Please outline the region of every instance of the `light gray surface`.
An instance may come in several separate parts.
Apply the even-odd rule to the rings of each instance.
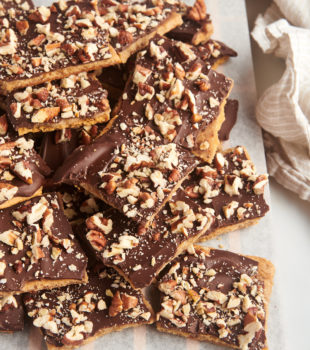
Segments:
[[[240,107],[237,124],[232,133],[231,141],[227,144],[227,148],[238,144],[246,146],[252,158],[256,164],[259,172],[265,172],[265,160],[260,128],[256,124],[254,111],[256,99],[256,93],[246,12],[244,0],[208,0],[208,12],[211,13],[215,29],[214,38],[223,41],[238,51],[239,56],[219,69],[235,80],[232,97],[239,99]],[[208,349],[212,350],[221,349],[220,347],[159,333],[153,327],[142,327],[132,330],[128,330],[108,335],[82,348],[95,350],[104,348],[110,350],[115,349],[154,350],[160,348],[167,350],[185,348],[189,350]],[[262,256],[275,261],[275,233],[271,228],[271,221],[274,214],[270,212],[258,225],[244,230],[228,234],[217,240],[207,243],[216,248],[220,243],[226,249],[245,254]],[[279,288],[278,273],[270,307],[268,341],[270,349],[286,350],[282,321],[278,304]],[[31,332],[27,331],[13,335],[3,335],[1,345],[8,344],[7,350],[20,349],[22,343],[24,349],[34,350],[44,348],[39,332],[31,327]],[[48,4],[43,0],[37,0],[36,4]]]

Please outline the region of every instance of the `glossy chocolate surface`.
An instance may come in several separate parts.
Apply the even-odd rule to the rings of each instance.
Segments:
[[[231,252],[207,248],[208,253],[204,253],[197,247],[195,255],[187,253],[177,258],[165,269],[166,273],[159,282],[159,287],[161,291],[162,309],[160,313],[159,323],[162,328],[172,329],[194,337],[201,335],[211,335],[230,345],[241,346],[240,341],[244,342],[242,338],[247,334],[247,324],[254,321],[258,329],[248,339],[248,347],[243,347],[253,350],[263,349],[265,345],[265,333],[264,329],[265,321],[263,282],[258,278],[257,269],[258,263],[253,260]],[[174,299],[181,301],[181,305],[172,318],[168,318],[171,303]],[[186,313],[186,307],[190,309]]]
[[[220,141],[227,141],[229,138],[230,133],[235,124],[237,120],[238,108],[238,101],[236,100],[227,99],[225,106],[225,120],[222,125],[220,130],[219,131],[219,137]]]
[[[88,243],[96,257],[106,265],[119,268],[135,288],[142,288],[150,284],[158,273],[172,258],[175,254],[180,253],[180,245],[185,243],[189,240],[197,240],[201,233],[211,225],[213,218],[202,210],[199,206],[186,197],[182,191],[178,191],[177,193],[157,216],[149,229],[142,229],[135,223],[124,216],[120,215],[118,211],[114,209],[101,213],[87,219],[86,224],[80,225],[74,230],[81,239]],[[108,225],[112,225],[111,230],[105,230],[96,225],[98,218],[102,221],[109,221]],[[98,236],[90,232],[93,225],[95,231],[101,231],[100,237],[107,242],[103,246],[98,245]],[[125,241],[131,243],[126,246]]]
[[[210,166],[204,163],[198,166],[194,172],[183,182],[182,187],[190,198],[204,209],[206,209],[215,216],[215,220],[209,231],[207,231],[206,236],[214,230],[219,228],[244,222],[248,220],[262,217],[269,211],[269,207],[264,198],[263,193],[255,193],[254,185],[256,187],[258,182],[263,181],[262,176],[257,174],[254,164],[249,160],[248,156],[243,147],[235,147],[231,151],[216,155],[214,161]],[[229,187],[230,191],[225,190],[225,180],[241,182],[235,192]],[[232,203],[235,203],[231,209],[225,214],[224,209]],[[218,164],[218,159],[223,160],[225,165],[223,167]],[[267,176],[265,180],[265,186],[267,183]]]
[[[1,279],[0,292],[19,292],[26,282],[37,281],[39,286],[39,282],[44,279],[56,281],[60,279],[71,279],[82,280],[85,276],[85,272],[87,259],[73,235],[71,227],[61,208],[56,193],[40,196],[0,211],[0,228],[1,226],[0,241],[1,261],[5,262],[5,267]]]
[[[103,331],[109,332],[119,330],[120,327],[147,324],[153,319],[150,311],[144,302],[141,291],[133,290],[128,283],[113,270],[101,266],[97,274],[95,270],[89,271],[89,283],[81,285],[72,285],[67,287],[34,293],[29,293],[24,296],[24,300],[28,315],[32,318],[34,325],[40,328],[47,343],[59,347],[65,345],[78,345],[91,336],[96,336],[98,332]],[[120,296],[121,307],[117,310],[113,310],[113,304],[117,296]],[[49,324],[43,320],[43,313],[51,314]],[[80,321],[78,323],[74,322],[78,317]],[[51,313],[53,309],[56,313]]]
[[[22,303],[21,296],[17,295],[16,296],[10,295],[11,296],[0,297],[0,332],[12,332],[19,331],[23,330],[24,326],[24,309]]]

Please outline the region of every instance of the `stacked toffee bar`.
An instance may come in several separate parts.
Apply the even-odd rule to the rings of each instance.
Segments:
[[[238,101],[229,99],[233,81],[215,69],[237,53],[225,44],[212,38],[213,28],[204,0],[198,0],[191,7],[178,0],[101,0],[97,1],[61,0],[48,7],[35,7],[30,0],[5,0],[0,7],[0,129],[0,332],[22,331],[25,311],[35,327],[39,327],[49,349],[74,349],[110,332],[156,322],[158,330],[242,349],[266,349],[266,317],[274,267],[267,260],[192,245],[224,233],[255,224],[270,210],[264,199],[264,189],[268,183],[268,175],[258,173],[244,145],[223,150],[222,142],[228,139],[237,117]],[[161,308],[156,316],[141,289],[155,283],[161,294]]]

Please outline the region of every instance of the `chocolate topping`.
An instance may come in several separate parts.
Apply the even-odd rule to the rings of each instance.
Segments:
[[[67,287],[34,293],[26,294],[24,298],[25,305],[29,316],[33,319],[34,326],[39,327],[43,333],[45,339],[47,343],[56,347],[74,345],[80,345],[89,337],[99,335],[98,332],[104,332],[106,333],[137,325],[152,323],[153,319],[152,313],[148,306],[146,305],[141,291],[133,290],[128,283],[123,280],[114,270],[101,267],[97,273],[89,270],[89,283],[82,285],[72,285]]]
[[[0,74],[0,78],[6,81],[19,80],[37,76],[43,73],[80,64],[110,59],[112,56],[108,44],[108,35],[103,23],[96,21],[96,12],[91,2],[80,2],[68,1],[61,4],[56,3],[49,7],[41,6],[34,10],[27,11],[18,16],[12,16],[0,18],[2,25],[2,48],[0,51],[0,59],[1,65]]]
[[[206,235],[211,233],[218,228],[232,225],[264,216],[269,208],[263,197],[264,188],[268,182],[268,175],[258,175],[254,165],[243,147],[239,146],[223,153],[217,153],[213,162],[211,165],[204,163],[200,164],[192,174],[183,182],[182,186],[186,194],[196,203],[216,217],[214,223]]]
[[[85,276],[85,272],[87,260],[77,242],[73,237],[72,230],[61,208],[56,194],[46,194],[0,211],[0,223],[1,231],[0,235],[1,267],[1,277],[0,292],[18,292],[22,291],[27,282],[38,281],[34,289],[40,288],[39,282],[42,280],[54,280],[57,286],[57,280],[73,279],[82,281]]]
[[[207,62],[200,59],[199,53],[196,48],[180,42],[175,42],[157,35],[150,44],[147,50],[143,51],[138,55],[134,73],[129,83],[127,82],[119,108],[119,118],[130,127],[133,120],[142,120],[143,124],[150,126],[160,133],[168,143],[172,141],[189,149],[201,148],[200,144],[196,143],[197,137],[214,120],[219,116],[221,107],[228,95],[232,86],[232,81],[221,74],[211,70]]]
[[[227,141],[229,138],[230,133],[236,122],[237,121],[238,107],[239,104],[237,100],[234,100],[228,99],[225,105],[225,120],[223,123],[219,132],[219,139],[222,141]]]
[[[108,266],[114,267],[126,277],[134,288],[142,288],[150,284],[161,269],[175,256],[181,253],[186,247],[190,241],[197,240],[203,233],[211,225],[213,218],[202,210],[201,208],[184,195],[183,191],[179,191],[169,202],[157,216],[150,228],[146,230],[124,216],[120,215],[118,211],[114,209],[104,212],[100,212],[90,217],[86,220],[86,224],[77,226],[74,231],[83,241],[88,243],[96,257]]]
[[[73,122],[76,124],[79,119],[81,124],[86,123],[91,123],[98,118],[103,119],[103,114],[105,120],[101,121],[108,121],[110,109],[106,91],[95,77],[82,72],[78,75],[72,75],[66,78],[50,82],[33,87],[29,87],[15,91],[9,94],[6,102],[9,118],[13,126],[17,130],[24,129],[38,131],[45,126],[59,128],[58,123],[62,129],[68,123]],[[57,142],[61,141],[61,135],[59,135]]]
[[[0,297],[0,332],[10,332],[19,331],[23,330],[24,326],[24,310],[22,305],[21,296],[7,295],[9,296]]]
[[[196,249],[177,258],[165,269],[166,273],[161,279],[158,287],[162,294],[162,310],[158,313],[159,319],[158,325],[162,328],[169,330],[174,329],[179,332],[193,336],[210,335],[228,344],[237,346],[243,349],[259,350],[265,348],[265,333],[264,329],[265,323],[264,284],[258,277],[258,263],[253,260],[231,252],[207,248],[206,250],[196,245]],[[180,301],[178,307],[173,306],[176,301]]]
[[[50,175],[50,170],[39,155],[34,150],[34,144],[33,140],[28,140],[23,137],[15,139],[15,141],[10,141],[11,137],[8,135],[3,139],[4,143],[0,144],[0,149],[1,167],[0,172],[1,176],[0,189],[0,204],[4,203],[15,197],[28,197],[34,194],[45,182],[45,176]]]

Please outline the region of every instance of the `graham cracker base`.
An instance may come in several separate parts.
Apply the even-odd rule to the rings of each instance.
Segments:
[[[32,128],[21,127],[17,129],[19,136],[21,136],[28,133],[47,132],[69,128],[78,128],[85,125],[93,125],[99,123],[103,123],[109,121],[110,117],[110,109],[102,113],[97,113],[94,117],[90,118],[71,118],[55,123],[34,123]]]
[[[19,203],[30,199],[34,197],[42,195],[42,191],[43,187],[42,185],[34,194],[28,197],[23,197],[19,196],[17,197],[13,197],[12,199],[5,202],[0,205],[0,209],[4,209],[12,206]]]
[[[173,12],[172,12],[168,18],[164,21],[152,32],[147,35],[140,38],[127,47],[127,48],[119,53],[120,59],[122,63],[126,63],[126,62],[131,55],[147,46],[150,40],[156,35],[163,35],[183,23],[182,17],[179,13]]]
[[[64,68],[60,68],[53,71],[48,72],[40,74],[31,78],[27,78],[16,80],[10,81],[0,80],[0,93],[5,94],[14,90],[27,87],[29,86],[38,85],[48,81],[57,80],[71,75],[75,75],[81,72],[96,70],[102,68],[121,63],[120,57],[119,56],[111,45],[109,45],[109,49],[112,56],[111,58],[104,60],[82,64],[75,66],[71,66]]]
[[[258,268],[258,276],[264,283],[265,288],[264,289],[265,305],[266,319],[265,326],[264,330],[267,331],[267,325],[268,305],[272,289],[273,283],[273,278],[275,270],[273,264],[268,260],[264,258],[244,255],[246,257],[254,260],[259,263]],[[173,329],[169,329],[162,327],[158,321],[156,325],[157,330],[159,331],[197,340],[207,342],[214,343],[214,344],[228,347],[238,349],[239,347],[225,342],[221,340],[217,337],[211,335],[191,334],[180,331]],[[195,244],[195,250],[204,251],[207,255],[209,250],[204,247],[199,246]],[[261,350],[268,350],[267,346]]]
[[[151,313],[151,318],[147,321],[135,324],[129,324],[117,326],[109,327],[111,328],[102,329],[97,332],[92,336],[88,338],[87,338],[81,343],[77,345],[64,345],[60,347],[55,346],[51,344],[47,343],[47,349],[50,350],[59,350],[57,349],[65,350],[69,350],[81,347],[82,346],[90,343],[96,340],[96,339],[112,332],[120,331],[127,328],[132,328],[147,324],[151,324],[155,322],[155,315],[153,310],[150,304],[145,298],[143,295],[143,301],[148,309]]]
[[[88,281],[88,277],[86,271],[84,271],[84,275],[82,279],[83,280],[73,279],[61,279],[55,280],[43,279],[36,281],[32,281],[26,282],[20,290],[7,292],[0,291],[0,296],[7,296],[13,294],[20,294],[29,292],[33,292],[46,289],[53,289],[63,287],[68,285],[75,284],[87,283]]]

